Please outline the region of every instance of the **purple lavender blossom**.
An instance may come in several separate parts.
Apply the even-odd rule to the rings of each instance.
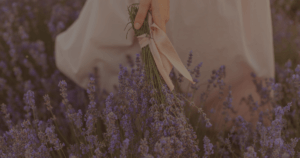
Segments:
[[[244,157],[247,158],[258,158],[257,154],[254,150],[252,146],[248,146],[250,147],[247,147],[247,152],[244,153]]]
[[[53,126],[49,127],[47,127],[45,131],[47,138],[49,142],[50,143],[54,145],[54,149],[57,150],[63,149],[61,148],[65,146],[65,144],[64,143],[60,143],[60,141],[57,137],[57,133],[56,135],[54,132],[55,127]]]
[[[206,135],[203,139],[204,145],[204,150],[205,152],[203,157],[205,158],[208,157],[208,156],[213,154],[214,153],[213,148],[213,144],[209,142],[211,141],[209,139]]]
[[[121,149],[121,153],[120,158],[126,158],[128,146],[129,146],[129,139],[126,138],[123,142]]]

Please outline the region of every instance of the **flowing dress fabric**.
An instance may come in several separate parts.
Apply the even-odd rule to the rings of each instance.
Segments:
[[[256,93],[255,89],[251,79],[250,72],[256,73],[258,78],[267,78],[274,77],[275,73],[270,5],[269,0],[190,0],[186,1],[180,0],[170,0],[170,18],[166,26],[167,34],[174,47],[185,66],[190,51],[193,50],[193,61],[189,69],[193,68],[201,62],[203,62],[199,84],[207,84],[213,69],[217,69],[222,65],[226,65],[226,77],[224,81],[228,85],[232,85],[233,91],[237,91],[233,98],[237,100],[249,93]],[[55,52],[56,64],[59,70],[81,87],[87,88],[88,80],[88,74],[93,72],[93,67],[97,67],[100,75],[100,88],[113,92],[113,85],[118,85],[119,63],[129,68],[125,55],[129,55],[135,59],[136,54],[142,52],[138,42],[134,34],[133,30],[130,31],[126,40],[126,34],[129,27],[124,31],[125,26],[129,21],[129,17],[127,7],[134,3],[139,3],[139,0],[87,0],[78,18],[68,29],[57,36],[55,43]],[[195,104],[199,101],[200,94],[206,89],[206,86],[200,86],[195,98]],[[209,100],[215,100],[218,96],[218,91],[211,92]],[[181,85],[184,91],[189,82],[184,77]]]

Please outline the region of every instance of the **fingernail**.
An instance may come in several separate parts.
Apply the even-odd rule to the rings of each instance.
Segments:
[[[135,23],[134,25],[135,29],[139,29],[140,25],[139,23]]]

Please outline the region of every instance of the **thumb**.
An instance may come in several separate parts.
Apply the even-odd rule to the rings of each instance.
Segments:
[[[142,25],[143,24],[146,17],[149,9],[151,5],[151,0],[141,0],[139,6],[138,12],[135,18],[134,24],[134,28],[136,29],[140,29]]]

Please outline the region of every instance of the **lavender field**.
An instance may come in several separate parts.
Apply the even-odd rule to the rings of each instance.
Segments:
[[[67,29],[77,18],[86,0],[0,0],[0,102],[1,108],[0,117],[0,158],[67,158],[98,158],[102,157],[115,158],[188,158],[192,157],[217,158],[258,158],[300,158],[300,93],[300,0],[271,0],[275,59],[276,63],[276,77],[272,79],[265,79],[266,87],[251,74],[260,96],[260,101],[253,100],[249,102],[249,106],[253,106],[253,112],[260,106],[270,103],[274,108],[271,115],[260,113],[259,121],[254,125],[245,121],[242,116],[231,119],[235,122],[230,129],[221,131],[213,130],[212,126],[204,111],[198,106],[189,101],[190,93],[183,93],[175,94],[169,91],[165,84],[162,90],[167,98],[165,104],[159,104],[154,98],[157,90],[145,83],[145,74],[139,53],[131,59],[131,67],[124,67],[120,64],[119,84],[114,93],[108,93],[103,89],[97,89],[97,74],[91,73],[89,86],[87,90],[81,88],[65,76],[56,68],[54,54],[54,42],[57,35]],[[191,52],[186,58],[188,66],[192,62],[200,63],[194,68],[189,68],[195,82],[200,77],[201,67],[201,61],[193,61]],[[211,84],[222,85],[225,71],[223,66],[212,74]],[[191,123],[185,109],[192,106],[198,109],[199,115],[199,120],[197,124]],[[229,108],[232,100],[230,93],[225,95],[226,99],[224,105]],[[173,72],[169,75],[175,81],[182,82],[182,77],[175,78]],[[265,114],[269,120],[271,125],[264,125]],[[274,98],[269,97],[272,89],[274,93]],[[197,87],[191,86],[192,91],[197,91]]]

